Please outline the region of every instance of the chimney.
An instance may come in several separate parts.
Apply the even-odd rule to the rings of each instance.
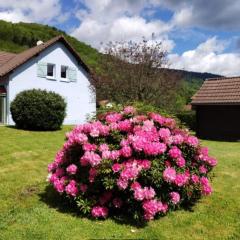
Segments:
[[[40,41],[37,41],[36,45],[38,46],[44,43],[42,42],[44,41],[38,40]]]

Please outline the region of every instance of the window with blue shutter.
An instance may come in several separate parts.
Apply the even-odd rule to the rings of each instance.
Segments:
[[[70,80],[68,81],[75,82],[77,81],[77,72],[76,68],[68,67],[67,70],[67,78]]]
[[[47,76],[47,63],[42,62],[38,62],[37,65],[37,76],[39,77],[43,77],[43,78]]]

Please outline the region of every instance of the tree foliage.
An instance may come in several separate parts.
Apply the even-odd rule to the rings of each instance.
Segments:
[[[151,42],[144,40],[141,42],[111,42],[106,45],[104,50],[105,54],[101,57],[100,65],[102,70],[100,76],[95,77],[95,84],[97,91],[97,96],[98,100],[107,99],[119,103],[123,103],[131,101],[138,101],[145,102],[167,109],[174,109],[176,100],[176,92],[179,88],[181,81],[180,75],[168,69],[167,52],[163,50],[161,42]]]

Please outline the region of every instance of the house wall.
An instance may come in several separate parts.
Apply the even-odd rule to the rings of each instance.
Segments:
[[[223,106],[215,105],[207,105],[205,106],[196,106],[197,128],[197,135],[201,138],[209,139],[230,140],[240,140],[240,125],[239,127],[240,119],[240,105],[221,105]]]
[[[67,104],[67,115],[64,121],[64,124],[79,124],[85,122],[87,115],[94,113],[96,110],[95,96],[91,92],[89,88],[90,84],[88,80],[87,74],[83,68],[79,65],[68,49],[62,43],[58,42],[44,50],[44,51],[21,66],[14,70],[14,72],[10,74],[9,78],[8,97],[8,101],[9,103],[15,98],[17,94],[24,90],[33,89],[44,89],[49,91],[53,91],[63,96]],[[56,78],[55,80],[39,77],[37,75],[37,63],[39,62],[51,63],[56,64]],[[61,81],[60,74],[61,65],[77,68],[77,82],[71,82]],[[8,109],[8,124],[14,124],[11,116],[9,106]]]

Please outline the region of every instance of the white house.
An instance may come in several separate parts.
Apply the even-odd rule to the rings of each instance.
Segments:
[[[67,114],[63,124],[77,124],[85,122],[88,115],[94,113],[96,110],[95,94],[90,90],[89,71],[88,67],[83,62],[78,54],[70,45],[63,36],[58,36],[44,43],[39,41],[36,46],[18,54],[4,52],[0,52],[0,124],[13,125],[14,123],[11,116],[10,109],[10,104],[17,94],[24,90],[33,89],[44,89],[49,91],[53,91],[61,95],[67,103]]]

